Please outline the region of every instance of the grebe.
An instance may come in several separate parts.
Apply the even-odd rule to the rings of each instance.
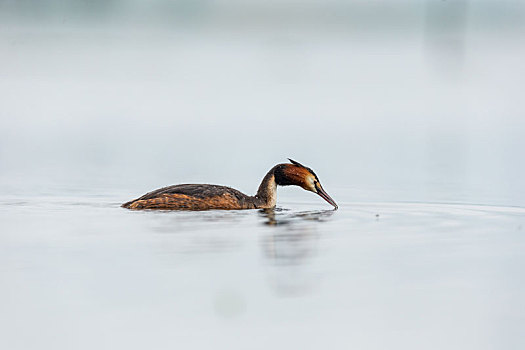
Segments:
[[[185,184],[169,186],[150,192],[136,199],[123,204],[122,207],[130,209],[186,210],[199,210],[222,209],[229,210],[274,208],[276,204],[276,190],[277,186],[297,185],[308,191],[316,193],[337,209],[337,204],[323,189],[316,174],[309,168],[289,158],[291,164],[278,164],[272,168],[263,179],[255,196],[248,196],[239,191],[229,187],[205,184]]]

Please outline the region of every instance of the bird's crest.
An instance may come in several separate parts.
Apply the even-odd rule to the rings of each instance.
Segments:
[[[306,168],[306,167],[298,162],[293,160],[289,158],[287,159],[293,164],[300,167]]]

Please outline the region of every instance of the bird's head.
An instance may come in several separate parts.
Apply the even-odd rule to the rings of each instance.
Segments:
[[[326,193],[322,187],[318,177],[313,170],[291,159],[289,159],[291,163],[280,164],[275,167],[274,173],[276,184],[282,186],[294,185],[299,186],[308,191],[316,193],[337,209],[338,207],[334,200]]]

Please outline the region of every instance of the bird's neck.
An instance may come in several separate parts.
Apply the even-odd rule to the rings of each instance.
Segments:
[[[256,204],[258,208],[271,208],[275,207],[276,203],[276,195],[277,185],[275,179],[274,169],[272,168],[265,176],[262,181],[255,196]]]

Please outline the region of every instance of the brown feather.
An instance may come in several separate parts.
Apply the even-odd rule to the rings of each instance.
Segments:
[[[277,186],[297,185],[306,190],[317,193],[313,183],[318,179],[313,170],[297,162],[290,159],[292,164],[278,164],[269,171],[263,179],[255,196],[249,196],[232,188],[224,186],[204,184],[186,184],[164,187],[150,192],[138,198],[123,204],[122,207],[136,210],[143,209],[178,210],[201,210],[218,209],[235,210],[240,209],[273,208],[276,204],[276,190]]]

